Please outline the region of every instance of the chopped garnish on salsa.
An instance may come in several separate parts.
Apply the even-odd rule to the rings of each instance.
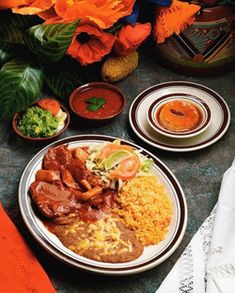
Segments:
[[[107,101],[103,98],[95,97],[97,96],[93,96],[91,97],[86,100],[87,106],[87,110],[92,111],[96,111],[100,109],[106,102]]]

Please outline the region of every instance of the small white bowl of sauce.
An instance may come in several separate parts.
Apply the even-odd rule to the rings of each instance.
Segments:
[[[177,95],[167,95],[159,98],[154,101],[150,106],[147,115],[148,122],[153,129],[160,134],[173,138],[187,138],[192,137],[198,135],[207,129],[210,123],[211,119],[211,112],[209,106],[203,101],[197,97],[188,95],[181,94]]]

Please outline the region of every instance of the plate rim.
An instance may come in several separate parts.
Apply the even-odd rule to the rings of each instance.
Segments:
[[[117,137],[95,134],[84,134],[82,135],[78,135],[66,137],[58,140],[46,146],[35,154],[30,160],[23,171],[20,181],[18,191],[18,201],[22,217],[27,228],[31,234],[45,250],[58,259],[63,262],[74,267],[101,274],[110,275],[127,275],[134,274],[148,270],[158,265],[167,259],[178,247],[182,240],[186,230],[188,218],[188,213],[187,204],[184,192],[179,182],[173,173],[162,161],[149,151],[134,143]],[[74,260],[58,250],[44,238],[40,231],[31,225],[32,220],[30,215],[26,215],[24,205],[28,206],[24,200],[24,196],[20,196],[27,181],[27,173],[33,162],[43,153],[52,146],[56,146],[75,141],[97,140],[110,141],[118,139],[142,151],[143,153],[148,155],[153,158],[158,167],[164,174],[171,183],[173,187],[179,202],[180,212],[179,226],[178,226],[173,238],[167,246],[159,255],[155,261],[156,256],[142,264],[137,264],[132,267],[122,268],[104,268]]]
[[[203,149],[217,142],[227,131],[230,125],[231,119],[231,115],[229,107],[225,101],[217,92],[210,88],[201,84],[194,82],[176,80],[178,81],[171,81],[159,83],[149,87],[138,94],[131,104],[129,111],[129,122],[131,127],[134,132],[141,140],[154,147],[162,150],[176,152],[189,152],[198,150]],[[146,95],[151,93],[153,90],[165,87],[167,86],[185,86],[197,88],[203,90],[208,94],[210,94],[213,99],[218,102],[223,112],[224,116],[223,122],[222,122],[219,130],[215,133],[214,133],[212,138],[208,141],[203,142],[197,145],[183,147],[185,146],[173,146],[165,144],[160,144],[156,141],[144,137],[148,135],[139,133],[139,127],[133,124],[137,124],[135,117],[136,110],[141,100],[145,98]],[[218,99],[214,98],[217,97]]]

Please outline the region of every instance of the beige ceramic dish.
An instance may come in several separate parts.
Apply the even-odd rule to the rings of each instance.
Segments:
[[[229,108],[224,99],[217,93],[213,90],[200,84],[182,81],[173,81],[171,82],[166,82],[154,85],[140,93],[133,102],[130,108],[129,117],[130,124],[134,132],[140,139],[154,147],[167,151],[178,152],[189,152],[199,150],[210,146],[219,140],[227,131],[229,127],[231,119],[231,116]],[[169,94],[175,94],[177,93],[190,95],[198,97],[207,103],[211,111],[211,122],[207,129],[200,134],[192,137],[183,139],[171,138],[157,133],[148,123],[146,114],[150,106],[156,99]]]
[[[168,137],[175,138],[189,138],[200,134],[207,129],[211,121],[211,112],[209,107],[206,102],[196,97],[190,95],[182,94],[169,94],[156,99],[151,104],[148,110],[147,117],[148,122],[153,129],[160,134]],[[187,129],[179,130],[175,130],[165,127],[161,120],[161,116],[168,122],[174,119],[179,125],[184,124],[191,122],[195,119],[195,125],[194,125]],[[167,106],[169,111],[168,110],[169,117],[165,117],[161,114]],[[182,110],[177,108],[172,107],[172,110],[170,106],[176,103],[180,104],[183,107]],[[189,116],[194,114],[194,117]]]

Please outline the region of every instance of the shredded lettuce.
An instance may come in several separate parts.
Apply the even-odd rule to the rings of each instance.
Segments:
[[[111,143],[108,142],[103,142],[105,143],[102,143],[90,146],[88,150],[89,154],[90,154],[86,161],[86,167],[93,172],[98,175],[99,175],[102,181],[108,184],[114,188],[117,184],[119,189],[122,187],[123,183],[124,182],[120,179],[115,179],[110,177],[110,170],[105,170],[105,161],[107,158],[103,160],[102,161],[99,157],[100,151],[101,153],[102,148]],[[140,166],[136,176],[141,176],[152,175],[153,161],[153,160],[148,158],[144,155],[139,150],[135,150],[135,154],[136,153],[140,160]],[[120,140],[116,140],[112,142],[113,144],[120,145]]]
[[[153,160],[151,159],[145,158],[147,157],[142,157],[141,159],[140,170],[141,172],[146,173],[152,173],[153,164]]]
[[[66,113],[60,109],[56,116],[54,117],[57,117],[58,121],[58,126],[56,130],[56,133],[60,132],[64,127],[65,125],[65,121],[67,117],[67,113]]]
[[[106,183],[111,184],[111,180],[109,176],[109,172],[105,171],[104,164],[104,159],[103,161],[99,159],[99,155],[102,148],[108,144],[109,143],[101,143],[103,144],[94,145],[89,147],[88,151],[90,155],[89,156],[86,161],[86,167],[93,172],[101,177],[102,181],[103,181]]]

